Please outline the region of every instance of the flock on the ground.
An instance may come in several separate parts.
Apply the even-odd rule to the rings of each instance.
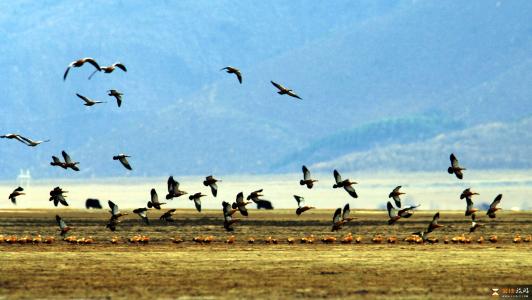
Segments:
[[[256,203],[259,208],[273,209],[271,202],[262,198],[263,188],[249,194],[245,201],[243,192],[238,193],[233,203],[222,201],[223,227],[228,232],[234,231],[234,225],[242,220],[234,216],[236,212],[248,218],[249,214],[246,206],[251,203]],[[389,217],[388,224],[393,225],[402,218],[410,218],[419,204],[402,208],[401,197],[405,193],[401,191],[401,186],[397,186],[390,193],[388,197],[393,199],[395,206],[388,200],[387,209]],[[117,68],[127,73],[125,65],[119,62],[113,64],[109,66],[101,66],[92,58],[82,58],[69,64],[63,76],[65,81],[71,69],[81,67],[87,62],[95,68],[89,79],[99,72],[111,73]],[[476,218],[477,209],[473,205],[472,197],[479,194],[468,188],[462,192],[459,199],[465,199],[466,203],[465,216],[471,216],[470,234],[483,225]],[[160,202],[156,189],[151,189],[150,198],[145,207],[134,209],[133,213],[138,215],[146,225],[151,225],[147,214],[150,209],[160,210],[167,202]],[[414,233],[410,238],[415,242],[435,242],[428,235],[435,230],[445,225],[439,224],[440,213],[436,212],[426,229]],[[353,219],[350,215],[350,206],[348,202],[343,208],[338,208],[334,211],[331,230],[336,232]],[[118,228],[122,218],[129,213],[120,211],[118,205],[109,199],[110,217],[105,227],[114,232]],[[354,186],[357,182],[342,178],[338,171],[334,169],[333,174],[335,182],[332,188],[337,189],[342,188],[353,198],[359,198]],[[66,151],[61,151],[63,161],[57,156],[53,156],[50,165],[79,172],[79,162],[74,161]],[[72,228],[57,214],[56,221],[59,227],[59,233],[66,241],[78,243],[91,243],[93,238],[81,239],[66,237]],[[170,176],[167,182],[167,191],[166,200],[171,200],[189,194],[185,191],[180,190],[180,183]],[[16,133],[11,133],[0,136],[2,138],[16,140],[32,148],[51,140],[33,140]],[[60,187],[55,187],[49,192],[50,199],[56,207],[59,205],[68,206],[66,192]],[[463,179],[463,172],[465,168],[461,167],[455,155],[451,153],[450,158],[451,164],[448,168],[448,173],[453,174],[459,179]],[[302,166],[303,178],[299,181],[300,185],[312,189],[318,181],[312,178],[309,170],[306,166]],[[217,197],[219,180],[211,175],[205,178],[203,185],[210,188],[213,197]],[[305,198],[294,194],[297,205],[295,213],[298,216],[316,207],[304,205]],[[188,198],[192,202],[199,213],[202,209],[202,202],[201,198],[207,196],[201,192],[190,193]],[[486,214],[491,218],[495,218],[503,194],[499,194],[493,201]],[[301,99],[295,92],[271,80],[272,85],[278,89],[277,93]],[[128,170],[133,170],[129,161],[130,155],[120,153],[111,158],[117,160]],[[159,219],[167,223],[173,222],[176,209],[169,209],[161,215]],[[123,93],[115,89],[109,89],[108,96],[115,98],[119,108],[122,104]],[[76,96],[83,100],[85,107],[106,102],[92,99],[76,92]],[[25,195],[23,187],[18,187],[8,196],[12,203],[17,204],[17,197]],[[241,70],[229,66],[221,69],[236,76],[241,85],[243,80]],[[87,199],[86,208],[103,208],[98,199]],[[53,242],[53,237],[44,238],[39,237],[22,239],[28,242]],[[361,238],[349,234],[343,238],[342,242],[360,242]],[[140,243],[150,241],[147,236],[135,236],[129,241]],[[212,237],[198,237],[196,241],[207,243],[212,242]],[[311,236],[300,239],[302,243],[313,243],[315,238]],[[459,242],[463,241],[467,242],[467,238],[463,235],[450,240]],[[16,240],[16,237],[6,237],[0,236],[0,242]],[[330,236],[322,239],[323,242],[334,242],[337,238]],[[375,236],[373,242],[383,241],[383,236]],[[278,243],[275,239],[269,237],[268,243]],[[497,237],[491,236],[489,240],[496,243]],[[232,243],[236,239],[232,236],[227,242]],[[295,239],[289,239],[287,243],[294,243]],[[180,238],[174,238],[174,242],[179,242]],[[389,238],[388,242],[393,244],[394,240]],[[117,238],[113,237],[112,242],[117,242]],[[249,239],[248,243],[253,243],[254,239]],[[525,237],[525,241],[530,241],[529,237]]]

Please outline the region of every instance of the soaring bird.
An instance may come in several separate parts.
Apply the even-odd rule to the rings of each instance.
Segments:
[[[175,214],[176,210],[177,209],[171,209],[167,211],[162,215],[161,215],[159,219],[162,220],[164,220],[166,222],[172,222],[176,221],[171,217]]]
[[[80,163],[78,162],[74,162],[68,154],[64,151],[62,151],[62,155],[65,161],[64,164],[64,168],[66,169],[70,168],[75,171],[79,171],[79,168],[76,166]],[[55,163],[55,160],[54,161]]]
[[[453,174],[453,172],[458,179],[463,179],[463,175],[462,171],[467,169],[462,167],[461,168],[458,161],[454,154],[451,154],[450,157],[451,165],[447,170],[449,174]]]
[[[117,224],[120,223],[120,218],[128,214],[129,213],[124,213],[120,212],[119,208],[115,203],[110,200],[108,200],[108,204],[111,210],[110,209],[111,216],[109,221],[106,227],[110,229],[111,231],[115,231],[116,229]]]
[[[81,67],[82,66],[86,63],[90,63],[92,65],[96,68],[96,72],[100,70],[100,66],[98,64],[93,58],[87,57],[88,58],[84,58],[71,62],[68,66],[64,74],[63,78],[65,81],[70,69],[74,67],[75,68]]]
[[[69,191],[63,191],[60,187],[56,187],[51,191],[49,192],[50,196],[49,201],[53,201],[55,207],[56,206],[57,207],[59,203],[60,203],[65,206],[69,206],[65,198],[67,196],[63,195]]]
[[[224,228],[228,231],[234,231],[234,228],[231,226],[235,223],[240,221],[240,219],[237,219],[233,218],[233,214],[235,213],[237,209],[233,209],[231,205],[228,202],[224,201],[222,203],[223,214],[224,216]]]
[[[491,218],[495,218],[496,216],[496,211],[501,209],[497,207],[498,206],[502,198],[502,194],[498,194],[491,204],[487,212],[487,215]]]
[[[337,170],[334,170],[333,174],[336,182],[333,186],[333,188],[339,188],[343,187],[348,193],[348,194],[354,198],[358,198],[358,196],[355,190],[352,186],[353,184],[357,184],[357,182],[352,182],[348,179],[342,180],[341,176]]]
[[[469,216],[479,210],[473,207],[473,202],[470,197],[469,199],[467,196],[466,201],[467,205],[466,207],[465,216]]]
[[[223,68],[219,71],[226,70],[227,73],[231,74],[235,74],[237,78],[241,85],[242,83],[242,76],[240,70],[236,68],[229,66]]]
[[[263,189],[259,189],[259,190],[254,191],[248,195],[246,199],[249,200],[251,200],[256,203],[262,200],[262,199],[258,198],[264,195],[260,193],[264,192],[263,191]]]
[[[127,159],[128,158],[132,156],[130,156],[122,153],[115,156],[113,156],[113,160],[119,160],[120,162],[126,169],[131,170],[133,170],[132,169]]]
[[[83,104],[86,106],[92,106],[96,104],[105,103],[104,101],[97,101],[89,98],[85,96],[81,95],[77,93],[75,94],[86,103]]]
[[[295,98],[302,99],[301,97],[300,97],[296,94],[291,89],[287,89],[287,88],[279,84],[272,81],[271,80],[272,85],[273,85],[280,91],[276,92],[281,95],[283,95],[285,94]]]
[[[24,190],[24,189],[20,186],[13,190],[13,192],[9,195],[8,199],[10,199],[12,203],[16,205],[16,197],[21,195],[25,195]]]
[[[470,198],[474,195],[479,195],[479,193],[471,191],[471,188],[469,188],[465,189],[462,193],[461,192],[460,199],[468,198]]]
[[[402,209],[397,209],[393,207],[392,203],[388,201],[387,204],[387,208],[389,217],[388,224],[392,225],[401,218],[408,218],[412,216],[415,208],[419,207],[421,205],[416,205],[407,207]]]
[[[350,208],[349,204],[346,204],[343,209],[343,213],[341,208],[338,208],[335,212],[333,216],[333,222],[332,231],[336,231],[342,228],[343,225],[353,219],[352,217],[349,217],[350,212]]]
[[[108,90],[108,96],[110,96],[115,97],[115,98],[117,102],[118,107],[121,107],[123,93],[120,92],[114,89],[110,89],[112,90]]]
[[[49,139],[40,141],[42,140],[35,141],[29,138],[27,138],[19,134],[7,134],[0,136],[0,138],[14,139],[28,146],[33,147],[45,142],[49,142],[50,141]]]
[[[162,205],[167,203],[162,202],[164,203],[159,202],[158,197],[158,196],[155,189],[153,187],[150,192],[151,199],[149,200],[147,204],[148,208],[152,208],[152,207],[158,210],[160,210]]]
[[[401,208],[401,202],[400,195],[406,194],[400,191],[401,186],[397,186],[396,189],[395,187],[391,193],[390,191],[389,198],[393,198],[393,199],[395,203],[398,208]]]
[[[146,225],[149,225],[149,220],[147,214],[148,208],[138,208],[133,210],[133,213],[137,214],[143,221]]]
[[[195,206],[198,212],[201,212],[201,197],[205,197],[207,195],[205,195],[200,192],[194,194],[189,196],[189,200],[194,201]]]
[[[244,201],[244,199],[243,192],[239,192],[236,197],[236,199],[234,203],[233,201],[232,208],[234,209],[238,209],[242,216],[248,216],[248,212],[246,206],[247,205],[253,202],[249,201]]]
[[[179,189],[179,182],[175,180],[174,180],[173,176],[170,176],[168,179],[167,184],[168,194],[166,195],[166,199],[169,200],[173,199],[174,197],[176,198],[186,194],[188,193]]]
[[[203,181],[203,185],[206,186],[210,186],[213,196],[216,197],[218,188],[216,182],[221,182],[221,180],[216,179],[211,175],[210,175],[206,177],[207,178]]]
[[[484,225],[477,222],[476,221],[475,213],[474,213],[472,214],[471,215],[472,223],[470,229],[470,233],[472,233],[478,228],[482,226],[484,226]]]
[[[310,190],[313,186],[314,182],[317,182],[318,180],[311,179],[311,175],[309,170],[308,169],[304,164],[302,167],[303,177],[303,178],[304,179],[300,180],[300,185],[306,185]]]
[[[308,206],[302,206],[302,203],[305,201],[303,197],[297,195],[293,195],[293,196],[296,201],[298,205],[298,208],[296,209],[296,213],[298,216],[302,214],[304,212],[311,209],[313,209],[316,207]]]
[[[99,71],[104,71],[104,73],[111,73],[116,69],[114,68],[118,68],[125,72],[127,72],[126,66],[119,62],[117,62],[109,66],[103,66],[101,67],[97,70],[92,73],[88,78],[90,80],[94,75],[96,73]]]
[[[425,242],[427,239],[427,234],[430,233],[436,229],[443,227],[445,226],[438,223],[440,217],[440,213],[438,211],[433,217],[433,218],[431,222],[428,226],[426,231],[422,231],[413,233],[415,235],[420,236]]]
[[[66,235],[68,231],[69,231],[74,227],[69,227],[62,218],[58,215],[56,215],[56,221],[60,229],[60,234],[61,236],[65,236]]]

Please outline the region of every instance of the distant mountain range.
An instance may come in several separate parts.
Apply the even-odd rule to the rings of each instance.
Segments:
[[[30,0],[0,3],[0,52],[1,133],[17,132],[33,138],[53,140],[36,148],[30,148],[12,141],[0,140],[0,179],[13,178],[20,169],[30,169],[35,177],[163,176],[168,174],[247,173],[255,174],[293,172],[306,164],[321,168],[343,165],[350,168],[425,170],[440,168],[447,163],[449,152],[454,151],[470,166],[477,168],[529,168],[532,163],[531,139],[522,138],[529,132],[532,109],[532,3],[528,1],[267,1],[263,2],[203,1],[73,1],[36,2]],[[89,81],[90,68],[73,69],[64,83],[61,76],[69,62],[89,55],[105,66],[119,60],[128,67],[128,73],[97,74]],[[50,156],[59,154],[64,149],[81,164],[79,174],[49,167]],[[110,158],[121,151],[131,155],[132,172],[128,173]],[[277,95],[270,79],[295,90],[304,100]],[[124,93],[124,105],[119,109],[105,93],[111,87]],[[85,108],[75,93],[110,102],[95,107]],[[239,67],[244,75],[243,84],[219,69],[228,65]]]

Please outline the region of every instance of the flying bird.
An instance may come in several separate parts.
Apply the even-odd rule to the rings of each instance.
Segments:
[[[86,63],[90,63],[92,65],[96,68],[96,72],[100,70],[100,66],[99,65],[93,58],[87,57],[88,58],[84,58],[71,62],[68,66],[64,74],[63,79],[66,80],[66,78],[71,68],[77,68],[82,66]]]
[[[108,204],[111,210],[110,209],[111,216],[109,221],[106,227],[110,229],[111,231],[115,231],[116,229],[117,224],[120,223],[120,218],[128,214],[129,213],[124,213],[120,212],[119,207],[115,203],[110,200],[108,200]]]
[[[148,208],[136,208],[138,209],[134,209],[133,212],[134,213],[138,215],[146,225],[149,225],[149,220],[147,214]]]
[[[247,205],[253,202],[249,201],[244,201],[244,199],[243,192],[239,192],[236,197],[236,199],[234,203],[233,201],[232,208],[234,209],[238,209],[242,216],[248,216],[248,212],[246,206]]]
[[[298,208],[296,209],[296,213],[298,216],[302,214],[304,212],[311,209],[313,209],[316,207],[308,206],[302,206],[302,204],[304,201],[304,197],[299,196],[297,195],[293,195],[293,196],[296,201],[298,205]]]
[[[28,146],[34,147],[40,144],[45,142],[49,142],[51,140],[35,141],[29,138],[27,138],[18,134],[14,134],[10,133],[12,134],[7,134],[0,136],[0,138],[14,139]]]
[[[175,180],[174,180],[173,176],[170,176],[168,179],[167,184],[168,194],[166,195],[166,199],[169,200],[179,197],[186,194],[188,193],[179,189],[179,182]]]
[[[89,98],[85,96],[81,95],[77,93],[75,94],[86,103],[83,104],[86,106],[92,106],[96,104],[105,103],[107,102],[101,101],[97,101]]]
[[[55,207],[56,206],[57,207],[59,203],[65,206],[69,206],[65,198],[67,196],[63,195],[69,191],[64,191],[59,187],[55,187],[54,189],[49,192],[50,196],[49,201],[53,201]]]
[[[317,182],[318,180],[311,179],[311,175],[309,170],[308,169],[304,164],[302,167],[303,177],[303,178],[304,179],[300,180],[300,185],[306,185],[308,189],[311,189],[313,186],[314,182]]]
[[[120,92],[114,89],[110,89],[112,90],[108,90],[108,96],[110,96],[115,97],[115,98],[117,102],[118,107],[121,107],[122,101],[122,99],[123,93]]]
[[[487,215],[491,218],[495,218],[496,216],[496,211],[501,209],[497,207],[498,206],[502,198],[502,194],[498,194],[491,204],[487,212]]]
[[[460,167],[460,166],[458,161],[454,154],[451,154],[450,157],[451,165],[447,170],[449,174],[455,174],[455,176],[459,179],[463,179],[463,175],[462,171],[467,169]]]
[[[218,188],[216,182],[221,182],[221,180],[216,179],[211,175],[210,175],[206,177],[207,178],[203,181],[203,185],[206,186],[210,186],[213,196],[216,197]]]
[[[236,68],[229,66],[223,68],[219,71],[226,70],[227,73],[231,74],[235,74],[237,78],[241,85],[242,83],[242,76],[240,70]]]
[[[231,226],[235,223],[240,221],[240,219],[237,219],[233,218],[233,214],[238,210],[232,208],[231,204],[223,200],[222,205],[223,212],[224,218],[224,227],[228,232],[234,231],[234,228]]]
[[[387,208],[389,217],[388,224],[392,225],[401,218],[408,218],[412,216],[415,208],[419,207],[419,205],[411,206],[401,209],[397,209],[393,207],[392,203],[388,201],[387,204]]]
[[[80,169],[76,166],[80,163],[78,162],[74,162],[68,154],[64,151],[62,151],[62,155],[65,161],[64,164],[64,168],[66,169],[70,168],[75,171],[79,171]]]
[[[471,191],[471,188],[469,188],[465,189],[462,193],[461,192],[460,199],[468,198],[470,198],[474,195],[479,195],[479,193]]]
[[[104,71],[104,73],[111,73],[116,69],[114,68],[118,68],[125,72],[127,72],[126,66],[119,62],[115,63],[110,66],[107,66],[99,67],[99,69],[93,72],[88,78],[90,80],[94,75],[96,73],[100,71]]]
[[[273,85],[280,91],[276,92],[281,95],[283,95],[285,94],[295,98],[302,99],[302,98],[298,96],[298,95],[293,92],[293,90],[287,88],[275,82],[271,81],[272,85]]]
[[[162,220],[164,220],[166,222],[172,222],[176,221],[172,218],[176,211],[176,209],[170,209],[162,215],[161,215],[159,219]]]
[[[56,221],[60,229],[60,234],[61,236],[65,236],[66,235],[68,231],[69,231],[74,227],[69,227],[62,218],[58,215],[56,215]]]
[[[342,180],[341,176],[337,170],[334,170],[333,174],[336,182],[333,186],[333,188],[339,188],[343,187],[345,191],[347,191],[349,195],[353,197],[354,198],[358,198],[358,196],[355,190],[352,186],[353,184],[357,184],[357,182],[352,182],[348,179]]]
[[[189,196],[189,200],[194,201],[195,206],[198,212],[201,212],[201,197],[205,197],[207,195],[205,195],[200,192],[194,194]]]
[[[126,169],[131,170],[133,170],[132,169],[127,159],[127,158],[131,157],[131,156],[124,154],[119,154],[115,156],[113,156],[113,160],[119,160],[120,162]]]
[[[395,187],[391,193],[390,191],[389,198],[393,198],[393,199],[395,203],[398,208],[401,208],[401,202],[400,195],[406,194],[400,191],[401,187],[402,186],[397,186],[396,189]]]
[[[24,189],[20,186],[13,190],[13,192],[9,195],[8,199],[10,199],[12,203],[16,205],[16,197],[17,197],[21,195],[25,195],[24,190]]]
[[[248,195],[246,199],[249,200],[251,200],[256,203],[262,200],[262,199],[258,198],[264,195],[260,193],[264,192],[263,191],[263,189],[258,190],[254,191]]]
[[[349,204],[344,205],[343,213],[341,208],[338,208],[335,212],[333,216],[333,222],[332,231],[336,231],[342,228],[342,226],[353,219],[352,217],[349,217],[350,212],[350,208]]]
[[[164,203],[159,202],[158,197],[158,196],[155,189],[153,187],[150,192],[151,199],[147,204],[148,208],[152,208],[152,207],[158,210],[162,209],[161,208],[161,204],[162,205],[167,203],[162,202]]]
[[[439,218],[440,218],[440,214],[438,211],[433,217],[432,221],[431,222],[428,226],[426,231],[422,231],[413,233],[414,235],[418,235],[419,236],[425,241],[427,240],[427,234],[439,228],[444,227],[444,225],[438,224]]]

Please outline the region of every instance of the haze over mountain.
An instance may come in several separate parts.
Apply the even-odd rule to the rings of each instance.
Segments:
[[[16,132],[37,139],[52,139],[50,143],[30,148],[14,141],[0,140],[0,179],[13,178],[20,169],[30,169],[34,177],[79,178],[90,176],[155,176],[188,174],[298,172],[301,164],[328,167],[407,170],[430,170],[446,168],[449,152],[460,152],[464,164],[477,168],[530,168],[532,164],[531,139],[526,134],[532,131],[532,22],[532,3],[528,1],[270,1],[266,2],[202,1],[117,1],[4,2],[0,4],[0,52],[1,133]],[[72,69],[65,83],[61,78],[66,67],[74,59],[91,56],[105,66],[119,60],[127,66],[128,73],[97,74],[90,80],[91,67]],[[64,149],[80,164],[81,172],[73,173],[49,166],[50,156],[59,154]],[[304,100],[277,95],[270,79],[295,90]],[[122,152],[130,154],[134,171],[128,174],[111,156]],[[228,65],[239,67],[245,77],[241,86],[234,76],[218,70]],[[76,92],[109,103],[89,108],[83,106]],[[119,109],[105,91],[113,88],[124,92],[124,104]],[[413,157],[422,167],[412,167]]]

